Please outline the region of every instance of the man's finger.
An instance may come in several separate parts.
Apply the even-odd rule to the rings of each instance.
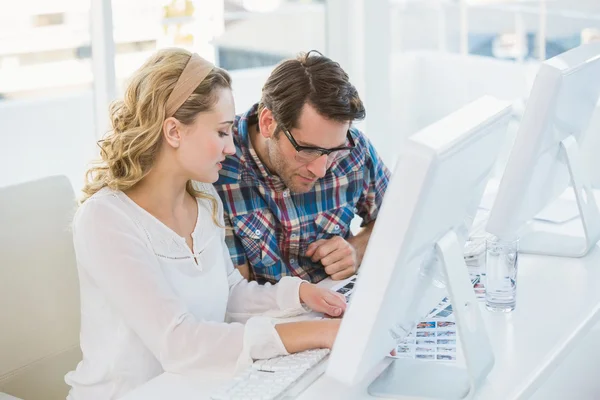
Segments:
[[[356,270],[355,270],[354,266],[348,268],[338,272],[331,275],[330,276],[332,280],[342,280],[347,278],[355,274]]]
[[[321,259],[325,257],[338,248],[338,244],[334,241],[331,240],[333,239],[328,239],[316,249],[311,258],[312,262],[317,262],[321,261]]]
[[[322,264],[326,267],[329,265],[333,264],[346,258],[353,258],[353,249],[349,246],[343,246],[345,247],[338,248],[327,255],[320,260]]]
[[[325,271],[328,275],[332,276],[337,273],[346,269],[355,267],[354,266],[354,259],[350,257],[346,257],[341,260],[330,265],[325,266]]]
[[[324,239],[320,239],[312,243],[307,247],[307,252],[306,250],[305,256],[309,257],[313,257],[312,256],[317,249],[324,243],[327,241]]]

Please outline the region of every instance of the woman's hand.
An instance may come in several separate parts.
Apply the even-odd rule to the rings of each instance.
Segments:
[[[333,317],[340,317],[344,312],[346,308],[346,301],[343,295],[327,289],[321,288],[313,284],[306,282],[300,283],[299,293],[300,301],[316,312],[320,312]]]

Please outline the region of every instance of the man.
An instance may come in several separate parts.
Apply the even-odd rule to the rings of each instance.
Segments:
[[[224,161],[220,178],[215,185],[224,203],[225,222],[228,227],[227,242],[233,262],[245,277],[254,278],[260,283],[275,282],[287,275],[297,276],[314,283],[329,276],[336,281],[355,274],[360,264],[389,180],[389,172],[366,137],[350,124],[365,117],[365,110],[356,90],[339,64],[314,51],[280,63],[274,70],[263,87],[261,102],[235,119],[233,131],[236,154]],[[362,218],[362,230],[353,236],[350,231],[350,223],[356,213]]]

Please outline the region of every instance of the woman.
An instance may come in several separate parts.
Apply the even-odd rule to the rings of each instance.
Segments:
[[[74,220],[74,241],[81,287],[81,345],[84,360],[65,379],[72,387],[68,398],[72,400],[115,399],[163,372],[181,372],[206,369],[231,372],[235,366],[244,367],[255,359],[268,358],[313,348],[332,347],[340,321],[333,319],[276,324],[273,318],[296,315],[305,311],[302,304],[313,310],[336,316],[343,314],[345,303],[341,296],[292,277],[285,277],[276,285],[260,285],[246,281],[232,265],[224,240],[222,205],[211,184],[217,180],[221,161],[235,151],[230,130],[235,116],[230,78],[227,73],[199,57],[177,48],[158,52],[136,72],[126,91],[124,99],[111,105],[112,132],[101,143],[101,160],[88,171],[83,200]],[[226,317],[247,323],[225,323]]]

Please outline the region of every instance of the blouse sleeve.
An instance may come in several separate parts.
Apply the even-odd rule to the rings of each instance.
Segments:
[[[149,245],[144,232],[122,208],[100,198],[88,200],[80,209],[74,221],[73,229],[75,250],[80,274],[87,274],[93,283],[106,297],[109,302],[157,359],[165,371],[178,372],[193,369],[225,367],[232,364],[247,364],[253,359],[268,358],[287,353],[274,328],[274,322],[270,318],[260,317],[250,319],[246,325],[238,323],[225,323],[197,320],[189,311],[184,303],[172,289],[164,277],[157,259]]]
[[[296,277],[283,277],[279,282],[274,285],[267,283],[261,286],[255,281],[248,282],[233,265],[230,259],[226,259],[230,291],[230,295],[227,310],[229,320],[234,321],[242,322],[255,315],[261,315],[270,317],[283,318],[295,316],[310,311],[301,304],[299,296],[299,287],[304,281]],[[227,257],[227,247],[223,244],[225,253],[223,257]]]

